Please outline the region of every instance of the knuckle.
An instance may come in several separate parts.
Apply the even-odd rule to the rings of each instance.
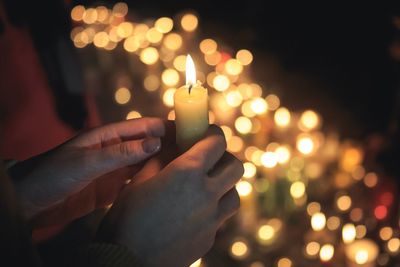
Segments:
[[[132,152],[131,148],[128,142],[124,143],[122,143],[118,146],[119,148],[119,153],[123,156],[131,156]]]
[[[198,161],[192,160],[183,159],[179,159],[171,163],[171,167],[175,173],[176,173],[187,176],[196,176],[200,175],[201,171],[201,166]]]

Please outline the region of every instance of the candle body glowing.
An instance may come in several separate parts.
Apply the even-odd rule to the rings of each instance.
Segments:
[[[196,83],[191,88],[189,93],[189,86],[187,85],[183,86],[176,91],[174,97],[175,113],[176,135],[176,140],[178,145],[182,150],[186,150],[203,137],[209,126],[208,113],[208,95],[207,90],[198,83]]]

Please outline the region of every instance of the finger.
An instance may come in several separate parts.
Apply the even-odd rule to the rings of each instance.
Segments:
[[[218,222],[222,223],[228,219],[235,214],[238,210],[240,206],[240,198],[235,188],[233,188],[227,192],[221,199],[219,203],[218,210]]]
[[[128,120],[110,124],[97,128],[91,130],[85,134],[78,136],[74,142],[81,146],[90,146],[94,145],[101,144],[105,146],[117,143],[122,140],[123,141],[145,138],[146,137],[160,137],[164,136],[165,132],[165,124],[161,119],[157,118],[152,118],[149,117],[145,118],[141,118]]]
[[[223,156],[217,164],[209,175],[210,179],[210,183],[214,183],[214,188],[215,186],[217,192],[220,196],[224,194],[232,188],[242,176],[244,172],[243,163],[234,156],[228,152],[225,152]]]
[[[200,164],[203,169],[207,172],[211,170],[216,163],[223,155],[226,149],[226,141],[223,133],[221,129],[214,125],[210,125],[205,137],[194,145],[186,152],[181,156],[185,160],[193,160]]]
[[[139,163],[153,155],[159,151],[161,147],[161,142],[160,138],[151,137],[146,139],[123,142],[115,145],[105,147],[98,151],[92,152],[97,154],[96,156],[91,158],[91,163],[100,168],[98,175],[104,174],[126,166]]]

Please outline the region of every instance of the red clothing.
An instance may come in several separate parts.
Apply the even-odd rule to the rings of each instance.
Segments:
[[[46,76],[28,30],[23,28],[16,27],[7,22],[0,6],[0,17],[5,25],[5,30],[0,36],[0,50],[2,55],[0,57],[0,110],[4,118],[1,126],[2,136],[0,143],[0,152],[3,158],[9,158],[21,160],[43,152],[54,147],[68,139],[74,134],[74,130],[68,125],[59,119],[56,112],[54,98]],[[88,116],[87,125],[90,126],[98,125],[100,121],[94,105],[93,98],[86,97],[86,103],[88,107]]]

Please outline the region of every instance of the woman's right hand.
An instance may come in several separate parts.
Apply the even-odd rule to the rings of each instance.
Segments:
[[[233,215],[239,207],[240,202],[239,197],[235,189],[236,182],[243,176],[243,164],[232,155],[226,152],[226,142],[222,132],[217,126],[211,126],[205,138],[198,142],[189,150],[171,162],[163,169],[150,179],[140,180],[127,186],[113,206],[104,220],[99,232],[102,239],[127,246],[142,266],[187,266],[205,254],[213,245],[216,232],[223,222]]]

